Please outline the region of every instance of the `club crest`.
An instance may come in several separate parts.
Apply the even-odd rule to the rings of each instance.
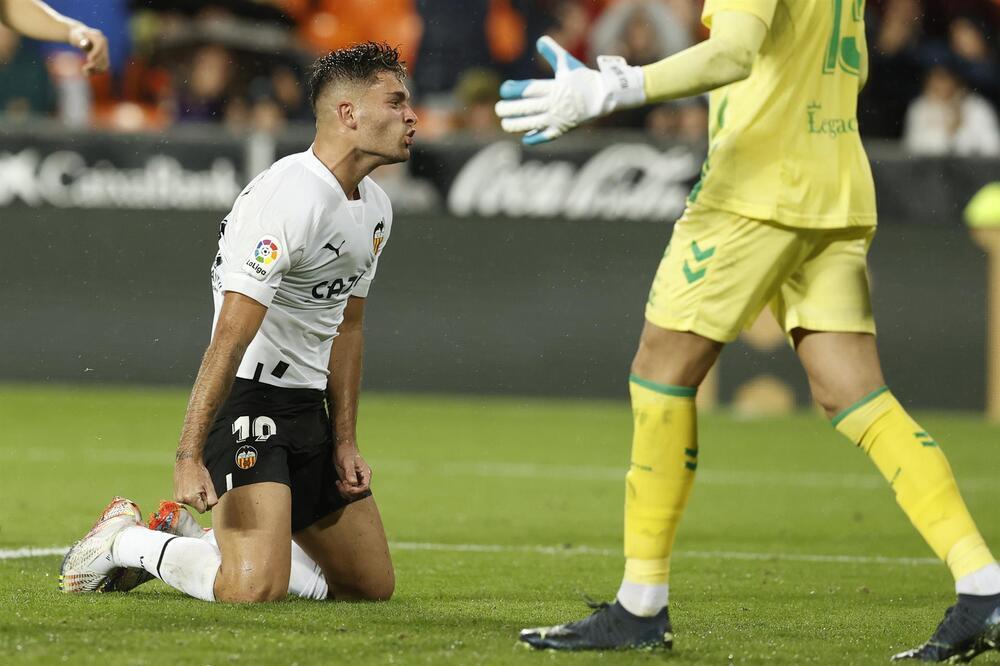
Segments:
[[[236,465],[241,469],[248,470],[254,467],[257,461],[258,453],[254,447],[248,445],[244,445],[239,448],[236,454],[235,459]]]

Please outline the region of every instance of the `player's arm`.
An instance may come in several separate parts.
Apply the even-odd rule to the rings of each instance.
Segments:
[[[501,86],[501,101],[495,106],[503,127],[508,132],[528,132],[524,139],[527,144],[541,143],[558,137],[581,123],[621,108],[700,94],[747,78],[768,32],[768,24],[758,15],[747,11],[725,10],[712,14],[710,38],[703,42],[646,67],[629,66],[622,57],[600,56],[597,70],[588,69],[549,37],[540,38],[537,49],[550,63],[555,71],[555,78],[546,80],[508,81]]]
[[[736,11],[724,11],[714,15],[709,39],[656,63],[641,68],[644,81],[643,89],[648,103],[697,95],[745,79],[750,75],[754,62],[767,35],[767,25],[757,16],[748,12]]]
[[[331,350],[327,388],[327,400],[333,429],[334,445],[334,462],[340,479],[337,483],[338,490],[347,500],[359,497],[369,490],[372,470],[359,453],[357,441],[357,415],[362,373],[364,308],[366,299],[352,296],[348,298],[343,317]]]
[[[234,291],[226,291],[213,336],[204,356],[190,397],[176,454],[174,474],[174,498],[202,512],[215,505],[218,501],[211,478],[204,464],[203,455],[204,445],[217,412],[230,392],[243,355],[259,329],[268,308],[250,297]]]
[[[108,68],[108,47],[106,39],[101,32],[78,21],[62,15],[40,0],[0,0],[0,22],[17,32],[28,37],[44,41],[67,43],[85,52],[87,56],[83,69],[84,73],[101,72]]]

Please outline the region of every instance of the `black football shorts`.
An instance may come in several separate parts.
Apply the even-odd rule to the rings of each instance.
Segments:
[[[216,493],[220,497],[230,489],[263,482],[277,482],[289,486],[291,491],[291,530],[297,532],[351,503],[340,495],[335,484],[338,477],[333,462],[332,429],[325,405],[324,391],[278,387],[246,379],[236,378],[231,392],[218,414],[206,442],[204,453],[205,464],[211,476]]]

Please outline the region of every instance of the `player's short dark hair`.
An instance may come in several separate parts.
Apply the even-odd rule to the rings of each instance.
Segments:
[[[374,83],[381,72],[390,72],[402,81],[406,76],[405,63],[400,61],[399,49],[382,42],[367,41],[333,51],[317,59],[310,68],[309,77],[310,100],[314,111],[318,97],[329,84],[339,82]]]

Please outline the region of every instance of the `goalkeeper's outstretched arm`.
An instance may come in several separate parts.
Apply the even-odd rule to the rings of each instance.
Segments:
[[[631,66],[618,56],[599,56],[597,70],[587,68],[549,37],[542,37],[538,43],[538,49],[555,70],[554,79],[503,82],[500,93],[503,99],[495,107],[504,129],[510,132],[527,132],[523,141],[529,145],[554,139],[587,120],[624,108],[700,94],[747,78],[768,32],[768,26],[761,18],[749,12],[733,10],[713,14],[710,39],[646,67]]]
[[[724,11],[714,15],[709,39],[653,64],[642,67],[645,94],[647,103],[680,98],[701,94],[746,78],[750,75],[754,61],[767,35],[767,26],[760,18],[747,12],[733,11]]]

